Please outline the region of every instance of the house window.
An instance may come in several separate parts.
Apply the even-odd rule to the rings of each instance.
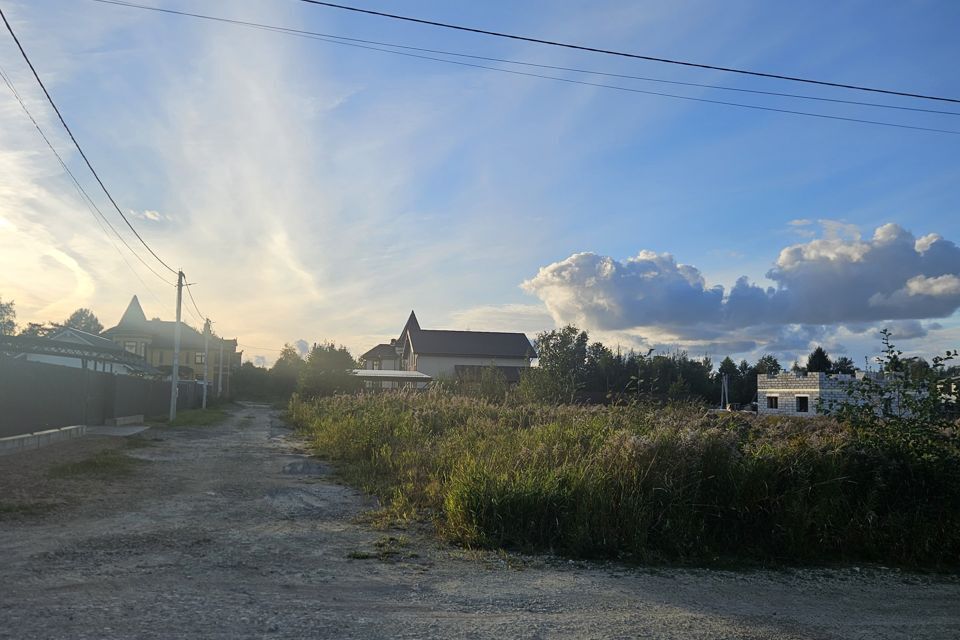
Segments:
[[[802,413],[807,413],[809,410],[809,398],[806,396],[796,396],[796,411]]]
[[[382,369],[382,365],[381,361],[382,360],[376,359],[372,361],[372,369],[375,370],[380,370]]]
[[[778,409],[778,396],[767,396],[767,409]]]
[[[136,342],[132,341],[125,341],[124,344],[124,349],[131,353],[138,354],[138,346]]]
[[[205,360],[205,354],[201,352],[196,352],[195,354],[194,363],[200,365],[204,364]]]

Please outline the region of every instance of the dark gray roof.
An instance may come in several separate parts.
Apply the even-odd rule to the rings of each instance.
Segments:
[[[123,347],[109,339],[70,327],[63,327],[51,333],[48,337],[52,340],[85,344],[109,350],[119,351],[123,351]]]
[[[402,344],[409,330],[413,330],[420,331],[420,326],[418,320],[413,310],[412,310],[408,319],[401,332],[400,336],[397,340],[398,343]]]
[[[139,302],[138,297],[134,294],[118,325],[130,326],[134,325],[138,325],[146,322],[146,316]]]
[[[367,361],[381,359],[396,359],[398,356],[395,347],[389,344],[379,344],[361,356],[361,359]]]
[[[445,330],[410,330],[406,335],[410,338],[405,348],[409,349],[411,342],[413,353],[429,355],[451,355],[485,357],[520,358],[536,358],[536,353],[527,337],[522,333],[488,332]]]
[[[156,319],[147,320],[136,295],[134,295],[117,326],[113,327],[102,332],[103,337],[121,339],[125,336],[151,336],[151,348],[172,349],[174,342],[174,331],[176,322]],[[203,334],[184,322],[181,322],[181,349],[199,350],[204,348],[204,341]],[[210,335],[210,349],[219,348],[218,336]],[[224,340],[224,348],[236,347],[236,340]]]

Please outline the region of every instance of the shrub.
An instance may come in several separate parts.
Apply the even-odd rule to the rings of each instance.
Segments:
[[[341,461],[347,478],[409,513],[411,508],[434,519],[441,535],[460,544],[552,550],[577,556],[703,562],[725,557],[796,562],[850,559],[925,565],[955,564],[960,556],[960,455],[955,440],[941,442],[935,458],[909,456],[880,442],[864,440],[853,429],[829,418],[791,419],[705,412],[693,405],[587,407],[504,404],[434,392],[343,396],[307,401],[294,397],[289,410],[295,425],[311,438],[316,452]]]

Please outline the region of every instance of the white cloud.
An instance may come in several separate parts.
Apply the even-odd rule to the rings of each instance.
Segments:
[[[170,221],[171,217],[158,211],[149,209],[146,209],[141,211],[129,210],[128,213],[133,217],[137,219],[153,222]]]
[[[855,227],[841,223],[823,222],[824,237],[784,248],[767,276],[777,286],[762,288],[742,276],[727,293],[721,286],[707,287],[705,278],[696,267],[677,263],[671,255],[642,251],[635,257],[623,261],[590,253],[579,253],[544,267],[521,286],[541,299],[557,324],[571,323],[598,331],[636,331],[654,339],[674,339],[681,345],[732,344],[783,351],[796,350],[829,337],[827,326],[947,317],[960,307],[960,247],[934,234],[919,239],[895,224],[880,225],[869,240],[863,240]],[[919,323],[897,325],[904,340],[920,335]]]

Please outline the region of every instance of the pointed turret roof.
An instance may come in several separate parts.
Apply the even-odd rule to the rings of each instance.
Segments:
[[[146,316],[138,299],[137,295],[134,295],[131,300],[126,310],[118,323],[118,327],[134,325],[141,325],[147,322]]]
[[[398,343],[402,343],[410,330],[415,331],[420,331],[420,325],[413,310],[412,309],[409,318],[404,326],[398,339]]]

